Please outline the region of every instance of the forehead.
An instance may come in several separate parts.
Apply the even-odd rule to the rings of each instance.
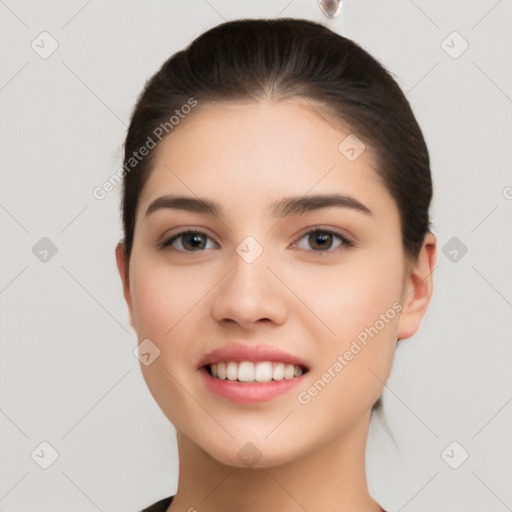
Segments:
[[[267,198],[269,203],[279,197],[302,194],[339,192],[356,196],[363,195],[372,201],[388,202],[387,207],[393,207],[394,202],[376,172],[376,159],[373,149],[366,141],[362,141],[340,122],[312,103],[297,99],[278,102],[259,102],[243,103],[227,102],[199,105],[164,138],[155,151],[154,165],[139,202],[140,211],[159,195],[165,193],[186,193],[190,195],[215,197],[229,205],[245,204]]]

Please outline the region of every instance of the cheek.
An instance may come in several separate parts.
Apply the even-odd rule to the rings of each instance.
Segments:
[[[183,390],[183,385],[189,381],[199,349],[200,335],[195,332],[196,326],[204,323],[197,321],[201,297],[205,294],[205,282],[200,280],[193,281],[185,270],[167,269],[163,266],[150,263],[137,267],[133,274],[133,299],[134,315],[139,342],[148,337],[158,348],[160,354],[149,366],[141,364],[141,371],[146,383],[154,398],[168,418],[176,427],[186,428],[186,422],[182,426],[183,418],[195,418],[197,414],[197,405]]]
[[[310,281],[304,285],[304,294],[308,283],[315,292],[311,302],[312,306],[330,330],[323,329],[320,337],[318,329],[315,338],[318,348],[316,353],[317,361],[311,379],[313,387],[300,390],[299,402],[309,409],[313,418],[318,414],[324,417],[334,418],[348,410],[364,412],[378,398],[391,369],[395,349],[401,305],[399,301],[402,287],[402,261],[400,253],[392,249],[377,254],[361,253],[336,269],[327,269],[324,275],[317,273],[314,282],[318,285],[313,288]]]
[[[151,264],[138,267],[133,276],[133,303],[135,324],[139,342],[148,338],[159,349],[158,358],[149,366],[141,365],[141,370],[148,386],[156,400],[165,411],[173,409],[167,406],[172,403],[176,405],[182,400],[178,383],[182,382],[193,366],[195,360],[194,345],[200,337],[194,335],[193,328],[190,322],[198,310],[198,300],[204,292],[181,272],[167,270],[160,265]]]
[[[340,350],[361,332],[378,322],[378,327],[388,334],[392,329],[397,328],[399,303],[402,287],[401,257],[398,252],[391,250],[386,254],[382,252],[376,254],[360,251],[338,265],[310,267],[301,272],[289,270],[288,282],[292,282],[302,303],[290,308],[290,313],[305,314],[302,319],[307,318],[313,339],[325,340],[325,354],[330,354],[334,350]],[[381,315],[385,315],[385,328],[382,327]]]
[[[187,317],[193,310],[205,293],[205,284],[204,279],[193,279],[191,270],[171,268],[156,262],[149,260],[147,264],[141,266],[134,271],[132,279],[134,315],[139,335],[148,336],[150,332],[155,338],[155,342],[159,341],[166,342],[182,324],[187,322]]]

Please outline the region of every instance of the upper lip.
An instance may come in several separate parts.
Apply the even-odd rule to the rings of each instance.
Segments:
[[[239,343],[233,343],[216,348],[207,354],[199,361],[199,367],[214,364],[220,362],[239,362],[243,361],[260,362],[264,361],[281,362],[288,364],[294,364],[308,370],[308,365],[298,357],[269,345],[246,345]]]

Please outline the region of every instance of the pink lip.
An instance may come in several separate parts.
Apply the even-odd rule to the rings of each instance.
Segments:
[[[300,358],[269,345],[246,345],[239,343],[232,343],[215,349],[204,356],[198,364],[200,373],[207,388],[214,393],[228,399],[233,402],[243,404],[252,404],[271,400],[288,392],[303,380],[304,374],[295,378],[277,381],[261,382],[243,382],[217,379],[211,376],[205,366],[221,362],[239,362],[243,361],[258,362],[264,361],[279,362],[301,366],[306,373],[309,369],[308,365]]]
[[[286,379],[278,381],[262,382],[243,382],[217,379],[211,376],[205,367],[201,367],[199,371],[204,381],[207,388],[214,393],[228,399],[233,402],[243,404],[251,404],[268,401],[289,392],[293,388],[303,381],[304,375],[290,379]]]
[[[287,364],[294,364],[308,370],[308,365],[299,358],[281,350],[269,345],[245,345],[238,343],[232,343],[215,349],[204,356],[197,366],[201,367],[220,362],[227,362],[231,361],[236,362],[246,361],[257,362],[266,361],[279,362],[283,362]]]

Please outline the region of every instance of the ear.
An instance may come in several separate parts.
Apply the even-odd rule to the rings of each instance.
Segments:
[[[133,317],[133,311],[131,294],[129,278],[129,267],[123,243],[119,242],[116,247],[115,251],[117,266],[121,278],[122,284],[124,297],[129,309],[129,316],[130,324],[134,330],[136,329]]]
[[[437,252],[437,241],[435,235],[429,231],[426,235],[420,252],[416,262],[408,264],[406,277],[402,297],[402,305],[403,307],[399,322],[398,337],[400,339],[408,338],[414,335],[417,331],[429,305],[433,290],[433,272],[436,260]]]

